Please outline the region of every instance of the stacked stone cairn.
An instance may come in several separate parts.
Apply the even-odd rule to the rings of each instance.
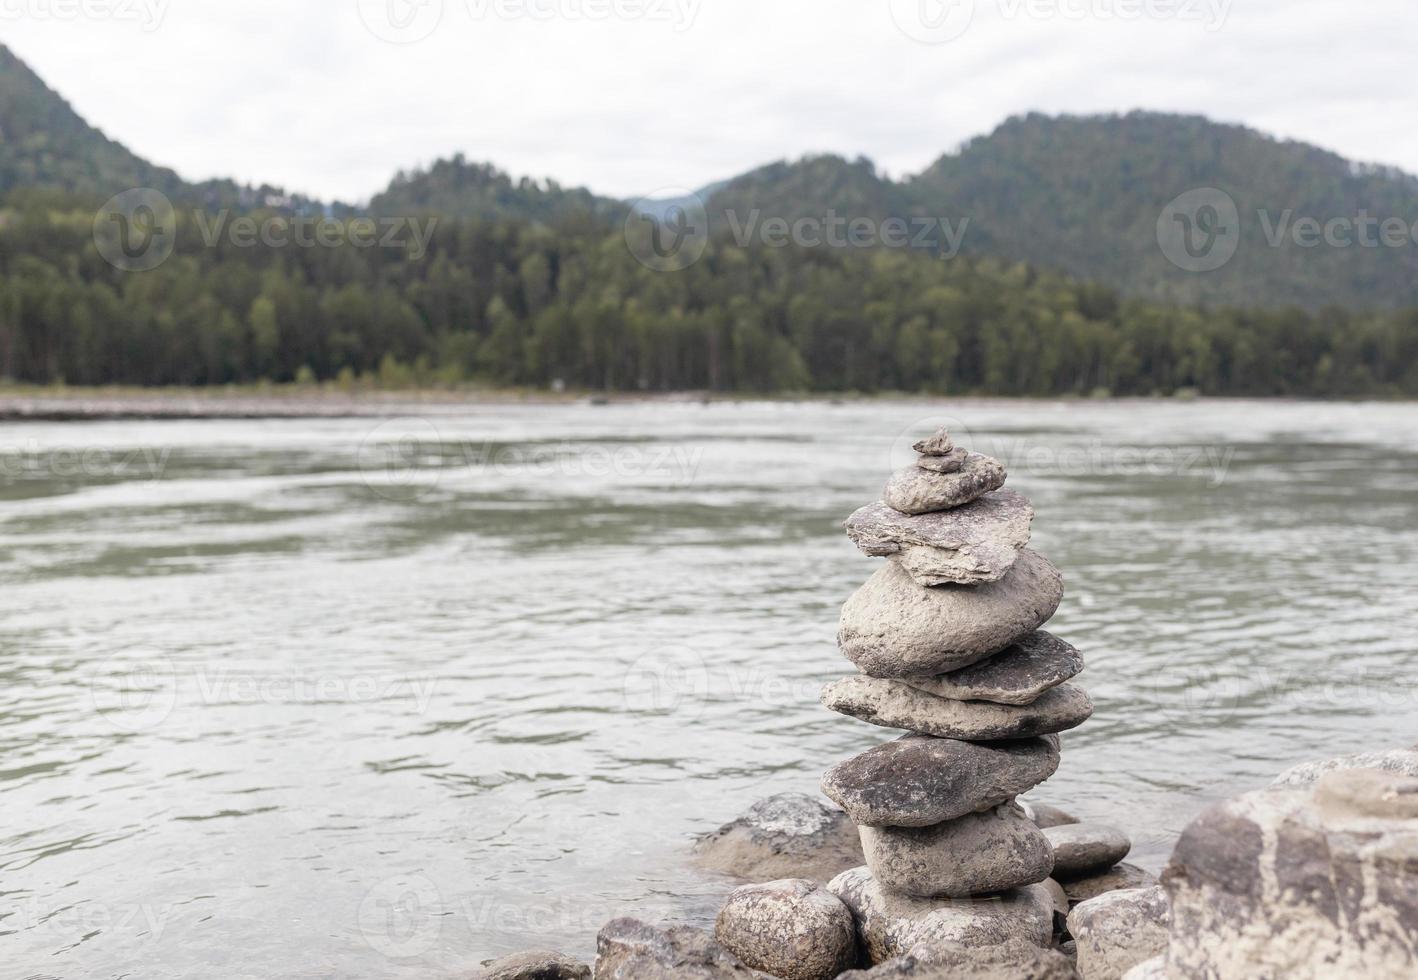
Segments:
[[[824,776],[822,788],[859,827],[867,867],[846,871],[827,885],[853,912],[866,953],[876,963],[906,954],[919,943],[981,947],[1020,942],[1046,948],[1054,939],[1054,912],[1068,910],[1053,882],[1056,846],[1016,798],[1052,776],[1060,763],[1060,734],[1085,722],[1094,708],[1085,691],[1071,682],[1084,668],[1078,650],[1040,628],[1054,615],[1064,595],[1062,576],[1043,556],[1027,548],[1034,512],[1027,498],[1004,488],[1006,469],[998,460],[957,447],[943,429],[915,445],[919,460],[890,478],[882,501],[860,509],[845,523],[848,534],[865,554],[889,559],[843,607],[838,645],[860,673],[828,685],[821,696],[826,707],[869,723],[908,733],[837,765]]]

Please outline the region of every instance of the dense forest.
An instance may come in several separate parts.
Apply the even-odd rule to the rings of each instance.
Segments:
[[[1418,395],[1418,312],[1355,314],[1339,311],[1190,309],[1121,298],[1115,291],[994,259],[943,259],[907,249],[743,248],[719,235],[699,262],[680,272],[655,272],[636,261],[622,236],[589,214],[550,225],[511,220],[449,219],[438,222],[422,258],[403,248],[237,246],[226,235],[209,247],[193,217],[183,212],[176,254],[151,272],[124,273],[100,258],[93,241],[93,210],[37,193],[11,208],[0,228],[0,374],[23,381],[165,385],[369,377],[388,385],[462,382],[641,390],[813,391],[884,390],[1031,395],[1081,393],[1152,394],[1191,388],[1215,395]]]
[[[1418,208],[1412,177],[1353,166],[1329,153],[1194,119],[1154,116],[1014,120],[906,182],[887,180],[869,161],[819,157],[764,168],[706,192],[714,234],[702,259],[681,272],[654,272],[635,259],[625,237],[627,204],[455,158],[401,175],[364,210],[221,181],[192,184],[139,158],[92,127],[0,45],[0,380],[78,384],[204,385],[264,381],[364,381],[388,386],[475,383],[626,390],[897,391],[1015,395],[1201,393],[1220,395],[1418,396],[1418,312],[1391,308],[1414,303],[1413,251],[1266,250],[1207,277],[1168,272],[1146,225],[1178,185],[1251,181],[1239,199],[1291,194],[1294,206],[1344,210],[1371,204],[1381,214]],[[911,248],[768,247],[734,242],[725,214],[756,209],[775,217],[970,217],[965,251],[951,261]],[[96,213],[109,195],[137,186],[158,188],[174,202],[179,223],[175,253],[149,272],[124,272],[104,260],[95,242]],[[400,220],[416,217],[433,230],[426,246],[272,245],[208,233],[214,223],[245,215],[279,228],[316,217],[343,231],[359,211]]]

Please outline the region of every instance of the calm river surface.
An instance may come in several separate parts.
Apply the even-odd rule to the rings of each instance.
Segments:
[[[1304,758],[1414,743],[1418,668],[1418,406],[1223,403],[869,403],[487,406],[397,420],[103,422],[0,425],[0,957],[5,978],[466,978],[484,958],[534,946],[591,956],[596,928],[616,914],[704,922],[728,885],[688,867],[687,844],[766,794],[813,789],[822,769],[889,736],[817,706],[819,685],[845,672],[834,642],[838,606],[878,566],[846,541],[839,522],[876,495],[914,430],[950,418],[965,443],[1002,457],[1038,510],[1034,544],[1065,571],[1070,591],[1051,627],[1084,651],[1096,718],[1066,739],[1063,769],[1035,797],[1132,830],[1139,863],[1159,869],[1178,831],[1209,801],[1253,787]]]

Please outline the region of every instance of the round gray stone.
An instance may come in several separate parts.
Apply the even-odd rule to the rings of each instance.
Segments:
[[[971,452],[959,470],[953,473],[938,473],[913,465],[901,469],[887,482],[882,498],[890,507],[907,514],[921,514],[959,507],[1003,486],[1007,477],[1006,469],[998,460]]]
[[[951,452],[943,455],[923,455],[917,460],[915,465],[922,469],[937,473],[946,474],[956,473],[962,469],[969,458],[969,452],[962,448],[957,448]]]
[[[1036,885],[986,898],[960,899],[918,899],[888,892],[874,878],[868,868],[864,867],[839,874],[827,887],[853,911],[862,943],[873,964],[906,954],[918,944],[942,945],[973,949],[995,946],[1016,940],[1040,948],[1048,946],[1053,934],[1053,904],[1047,888]]]
[[[957,451],[957,447],[947,428],[941,426],[932,435],[917,442],[913,446],[914,451],[923,456],[932,457],[939,457],[951,455]]]
[[[873,748],[834,767],[823,776],[822,791],[841,806],[855,824],[865,826],[926,827],[991,808],[1008,801],[1052,776],[1060,763],[1058,739],[1048,737],[997,743],[977,743],[923,736],[908,736]]]
[[[1169,938],[1170,908],[1165,891],[1159,886],[1110,892],[1076,906],[1068,916],[1067,926],[1077,945],[1079,971],[1090,980],[1120,980],[1129,971],[1166,950]]]
[[[1062,879],[1088,875],[1111,868],[1123,860],[1131,850],[1131,840],[1122,831],[1107,825],[1092,823],[1080,823],[1047,828],[1043,832],[1053,844],[1055,855],[1055,877]]]
[[[933,677],[912,677],[904,679],[909,685],[932,695],[953,700],[980,700],[1013,705],[1030,705],[1047,691],[1077,676],[1084,668],[1083,658],[1074,647],[1050,633],[1040,630],[1029,634],[999,653],[981,662],[954,672]]]
[[[1043,803],[1027,800],[1017,801],[1025,811],[1026,815],[1038,826],[1042,829],[1080,823],[1080,820],[1062,809]]]
[[[852,913],[836,896],[807,880],[784,880],[742,887],[732,893],[716,919],[715,936],[718,942],[748,966],[786,980],[831,980],[857,961],[857,935]]]
[[[589,966],[554,952],[534,951],[503,957],[485,966],[477,976],[477,980],[590,980],[591,971]]]
[[[881,886],[892,892],[923,898],[964,897],[1004,891],[1046,881],[1054,867],[1053,849],[1045,835],[1015,805],[1005,804],[990,811],[972,814],[926,828],[860,828],[867,864]]]
[[[894,560],[876,572],[845,604],[842,610],[838,643],[844,655],[866,675],[887,678],[901,678],[939,675],[975,664],[1001,651],[1043,625],[1056,612],[1064,594],[1062,575],[1042,555],[1025,548],[1002,580],[971,587],[952,585],[929,588],[921,586]]]
[[[847,534],[865,554],[875,557],[894,556],[919,585],[974,584],[1000,580],[1014,564],[1021,549],[1029,542],[1034,510],[1024,497],[1009,490],[1001,490],[955,510],[916,516],[906,515],[881,502],[859,509],[845,523]]]
[[[1031,737],[1071,730],[1086,721],[1093,712],[1092,702],[1081,688],[1065,683],[1048,691],[1032,704],[1019,706],[979,701],[959,701],[935,697],[900,681],[858,675],[828,684],[821,696],[822,703],[830,709],[876,725],[947,738],[982,741]]]

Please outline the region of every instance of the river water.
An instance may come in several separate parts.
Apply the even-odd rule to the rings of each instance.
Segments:
[[[889,736],[817,706],[817,688],[846,669],[834,646],[837,607],[876,566],[845,539],[839,522],[873,498],[915,432],[947,419],[972,447],[999,455],[1037,509],[1034,544],[1065,571],[1070,592],[1051,627],[1085,652],[1096,717],[1066,739],[1062,770],[1034,796],[1132,831],[1137,862],[1160,869],[1179,830],[1208,802],[1258,785],[1305,758],[1413,743],[1418,600],[1418,406],[1207,402],[925,402],[487,406],[395,419],[37,423],[0,426],[0,960],[7,978],[467,977],[485,957],[537,946],[591,956],[596,928],[617,914],[704,923],[729,885],[688,866],[688,842],[766,794],[813,789],[822,769]]]

